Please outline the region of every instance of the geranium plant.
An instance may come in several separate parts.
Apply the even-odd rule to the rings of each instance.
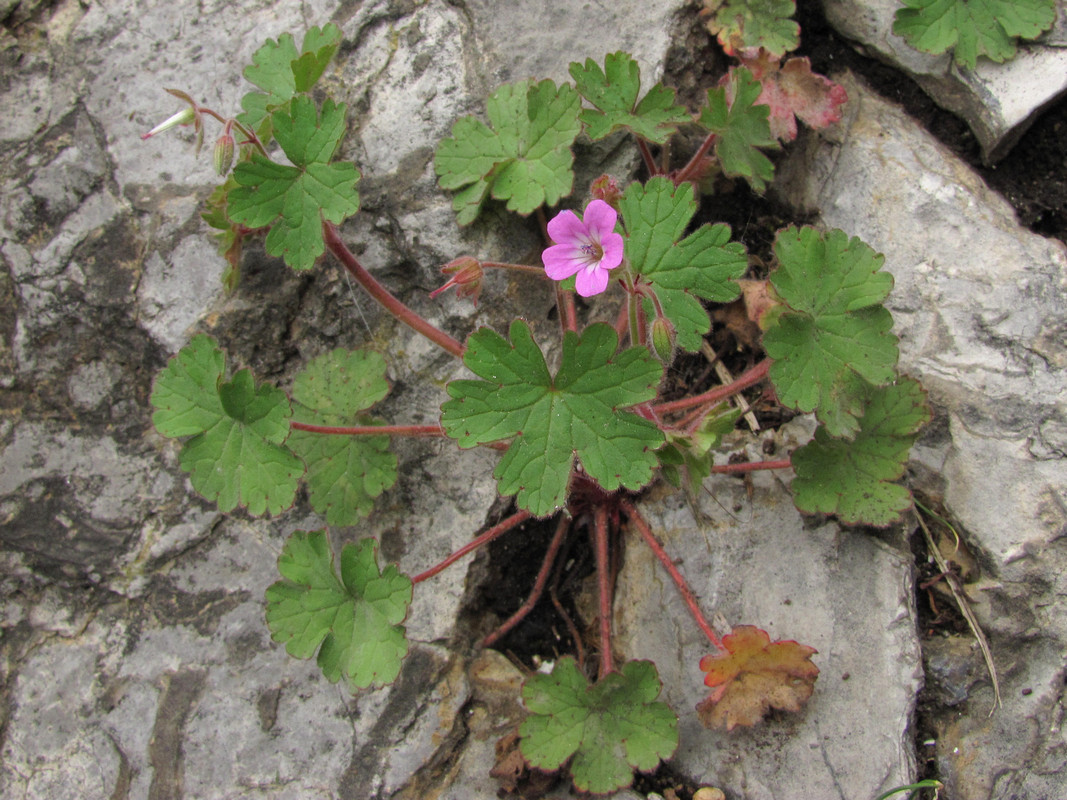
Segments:
[[[311,505],[330,526],[350,525],[372,512],[374,500],[397,481],[397,460],[388,445],[397,436],[449,436],[462,448],[489,446],[503,452],[494,472],[500,494],[515,499],[511,515],[429,570],[409,577],[398,564],[381,564],[374,539],[345,544],[336,562],[326,530],[293,533],[279,558],[280,579],[266,590],[268,628],[295,658],[316,657],[326,677],[357,690],[393,682],[408,649],[403,622],[416,587],[465,555],[533,518],[556,518],[555,531],[529,601],[483,643],[492,645],[534,605],[569,530],[581,524],[592,531],[599,597],[597,665],[564,657],[550,673],[529,677],[522,694],[530,715],[519,729],[521,753],[529,764],[550,771],[568,764],[577,789],[602,794],[630,784],[635,770],[652,770],[677,747],[677,718],[659,697],[660,677],[651,662],[614,663],[611,641],[611,533],[624,528],[650,547],[677,586],[709,646],[701,665],[711,692],[698,711],[708,726],[753,725],[771,708],[799,710],[818,676],[813,649],[742,624],[720,637],[638,508],[639,493],[659,479],[694,489],[709,473],[795,468],[795,503],[804,512],[837,514],[845,523],[889,524],[911,503],[907,490],[896,483],[928,410],[920,387],[896,373],[897,345],[883,301],[893,284],[878,253],[842,232],[790,227],[778,233],[770,278],[749,286],[749,314],[760,323],[767,356],[729,384],[671,400],[660,396],[666,368],[681,352],[698,352],[712,325],[707,304],[735,301],[749,267],[746,252],[725,224],[693,225],[700,192],[716,174],[742,179],[761,191],[774,175],[765,151],[796,135],[796,118],[818,127],[835,120],[845,92],[798,59],[781,60],[796,44],[791,2],[754,3],[771,17],[730,18],[744,3],[720,3],[713,21],[726,49],[740,59],[695,113],[676,104],[673,91],[657,83],[642,95],[639,65],[625,52],[570,65],[574,85],[530,80],[500,87],[487,101],[488,124],[473,116],[459,119],[436,153],[440,188],[451,191],[459,224],[469,224],[492,201],[527,216],[572,195],[575,138],[633,134],[647,174],[623,187],[615,177],[597,179],[587,203],[544,217],[545,246],[539,264],[504,264],[461,255],[444,267],[448,287],[477,300],[484,269],[506,269],[554,285],[560,314],[561,356],[553,366],[530,323],[516,318],[505,333],[482,327],[460,342],[415,314],[372,277],[344,241],[338,226],[359,211],[358,168],[332,159],[346,131],[347,108],[328,99],[318,104],[309,93],[341,43],[334,25],[308,32],[299,48],[288,34],[261,47],[245,74],[260,90],[245,96],[242,114],[227,118],[172,90],[187,107],[147,136],[176,124],[194,124],[199,145],[210,117],[222,124],[213,159],[223,180],[204,213],[237,282],[243,241],[264,234],[267,252],[304,271],[328,252],[384,308],[463,363],[474,377],[449,382],[438,425],[388,424],[370,412],[388,393],[385,358],[370,350],[336,350],[312,360],[295,379],[290,396],[232,365],[210,336],[196,335],[159,374],[151,398],[158,432],[182,440],[180,462],[196,490],[223,509],[278,514],[292,506],[302,481]],[[715,465],[715,447],[739,416],[725,401],[761,383],[786,407],[815,414],[820,425],[813,441],[780,461]],[[705,138],[684,165],[666,172],[654,155],[682,126],[702,128]],[[616,324],[584,322],[575,295],[620,304]]]

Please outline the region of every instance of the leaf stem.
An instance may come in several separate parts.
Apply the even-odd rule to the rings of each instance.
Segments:
[[[490,647],[511,630],[532,610],[541,597],[565,534],[569,530],[571,519],[565,514],[561,514],[555,531],[532,589],[526,600],[518,610],[494,631],[483,639],[482,647]]]
[[[532,516],[529,511],[519,511],[501,522],[462,547],[434,566],[412,578],[413,584],[417,584],[439,573],[456,561],[479,547],[492,541],[523,522]]]
[[[648,524],[638,510],[627,499],[621,498],[620,506],[637,528],[639,532],[653,552],[667,570],[682,595],[684,601],[697,624],[714,647],[721,652],[726,652],[724,645],[705,618],[698,605],[694,594],[650,529]]]
[[[716,133],[709,133],[698,149],[689,160],[674,176],[674,182],[676,185],[692,179],[692,174],[696,172],[702,159],[712,147],[718,137]]]
[[[653,157],[647,142],[642,137],[637,137],[637,142],[639,150],[650,177],[661,174],[659,169]]]
[[[658,414],[662,415],[705,404],[715,404],[761,381],[768,373],[771,363],[771,359],[765,359],[744,373],[731,383],[726,385],[717,387],[702,394],[666,403],[659,404],[653,407]]]
[[[327,247],[369,294],[375,300],[398,319],[448,352],[458,358],[463,358],[464,346],[455,339],[428,322],[401,302],[374,278],[358,261],[341,239],[334,223],[323,221],[324,239]]]
[[[600,655],[599,677],[602,678],[614,671],[611,637],[612,627],[612,592],[608,546],[608,512],[605,504],[598,504],[595,509],[594,522],[594,539],[599,601]]]
[[[326,426],[296,421],[290,421],[291,429],[326,435],[348,435],[352,436],[369,435],[389,435],[415,437],[442,437],[446,436],[444,429],[438,425],[349,426]]]
[[[781,459],[783,460],[755,462],[735,463],[720,465],[714,465],[710,468],[712,473],[723,474],[742,473],[761,470],[783,469],[792,467],[791,459]]]

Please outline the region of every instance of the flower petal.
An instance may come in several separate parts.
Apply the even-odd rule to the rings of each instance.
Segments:
[[[577,272],[576,279],[576,290],[578,294],[584,297],[589,297],[601,293],[606,289],[609,279],[609,275],[606,270],[598,268],[591,269],[583,269]]]
[[[613,269],[619,266],[623,260],[624,252],[624,239],[619,233],[611,232],[604,236],[600,242],[603,253],[600,263],[601,269]]]
[[[541,255],[547,275],[554,280],[562,280],[572,275],[587,266],[588,260],[583,253],[571,244],[558,244],[546,248]]]
[[[603,242],[606,236],[614,231],[617,220],[617,212],[605,201],[598,199],[593,199],[586,208],[583,217],[584,224],[590,236]]]
[[[589,235],[587,227],[577,216],[573,211],[566,210],[559,213],[547,223],[547,231],[551,239],[558,244],[580,245],[589,242]]]

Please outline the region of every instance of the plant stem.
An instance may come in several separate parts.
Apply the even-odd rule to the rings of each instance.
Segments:
[[[326,246],[335,257],[342,263],[373,299],[374,299],[399,320],[458,358],[463,358],[464,346],[455,339],[428,322],[397,299],[365,269],[342,241],[335,225],[329,222],[323,222],[323,230]]]
[[[692,173],[696,171],[702,158],[706,155],[713,145],[718,137],[716,133],[709,133],[700,146],[687,163],[678,171],[674,177],[674,182],[676,185],[686,181],[691,180]]]
[[[551,569],[566,533],[570,526],[570,518],[565,514],[561,514],[554,534],[547,551],[531,592],[521,607],[492,633],[483,639],[482,647],[490,647],[511,630],[532,610],[540,598],[548,580]]]
[[[771,363],[770,359],[765,359],[744,373],[733,382],[724,386],[717,387],[703,394],[653,406],[655,411],[661,415],[683,410],[699,405],[717,403],[761,381],[767,375]]]
[[[637,137],[638,148],[650,176],[656,176],[660,173],[646,141],[642,137]]]
[[[605,505],[598,504],[595,511],[594,524],[594,539],[599,599],[600,656],[599,678],[602,678],[614,671],[611,637],[612,625],[612,593],[608,545],[608,513]]]
[[[480,265],[484,268],[493,268],[510,270],[534,275],[546,280],[550,280],[545,272],[544,268],[531,265],[516,264],[504,262],[480,261]]]
[[[782,469],[788,468],[792,466],[791,459],[782,459],[784,460],[771,461],[736,463],[721,465],[714,465],[710,468],[712,473],[723,474],[742,473],[761,470]]]
[[[300,430],[312,433],[330,435],[348,435],[352,436],[369,435],[388,435],[418,437],[442,437],[446,436],[444,429],[438,425],[350,426],[325,426],[295,421],[290,421],[290,428],[294,430]]]
[[[561,322],[564,332],[568,331],[577,332],[577,326],[576,307],[573,292],[561,289],[562,284],[557,282],[557,304],[560,315]]]
[[[621,499],[620,506],[637,528],[641,535],[671,576],[679,590],[692,616],[711,644],[721,652],[726,652],[722,642],[705,618],[698,605],[694,594],[650,529],[640,512],[627,499]]]
[[[532,516],[528,511],[519,511],[457,550],[438,564],[412,578],[413,584],[417,584],[439,573],[456,561],[479,547],[492,541]]]
[[[628,314],[629,333],[631,346],[636,346],[644,344],[643,328],[642,297],[636,290],[632,276],[627,272],[622,276],[627,295],[626,309]]]
[[[622,305],[619,310],[614,327],[620,342],[621,342],[628,329],[629,323],[629,298],[626,304]]]

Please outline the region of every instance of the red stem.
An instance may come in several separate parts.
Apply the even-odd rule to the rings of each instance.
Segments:
[[[560,518],[541,567],[536,577],[534,585],[527,599],[519,609],[493,632],[482,640],[482,647],[490,647],[511,630],[531,611],[539,600],[547,583],[551,569],[570,524],[570,518],[564,514]]]
[[[599,676],[601,678],[614,671],[611,637],[612,625],[612,592],[608,545],[608,517],[607,508],[602,504],[596,507],[595,513],[594,536],[598,588],[599,592],[600,663]]]
[[[563,306],[560,310],[565,321],[566,329],[577,333],[577,327],[576,306],[573,292],[567,291],[562,291],[563,301]]]
[[[656,164],[646,141],[638,136],[637,141],[639,150],[650,176],[655,176],[660,174],[659,168]]]
[[[370,295],[399,320],[458,358],[463,358],[464,347],[461,343],[428,322],[397,299],[365,269],[342,241],[335,225],[329,222],[323,222],[323,230],[326,246]]]
[[[531,265],[516,264],[504,262],[480,261],[480,265],[484,268],[493,268],[509,270],[531,274],[549,281],[549,279],[543,267],[539,267]]]
[[[713,465],[710,472],[719,474],[742,473],[760,470],[783,469],[792,467],[791,459],[782,459],[784,460],[756,462],[736,463],[721,465]]]
[[[444,429],[438,425],[351,426],[325,426],[295,421],[290,421],[291,429],[320,434],[357,436],[362,435],[391,435],[415,437],[442,437],[446,436]]]
[[[700,161],[707,153],[711,148],[718,137],[716,133],[709,133],[698,149],[686,164],[675,174],[674,181],[676,185],[691,179],[691,173],[697,169]]]
[[[627,334],[629,329],[629,316],[628,303],[632,301],[628,296],[627,303],[621,304],[614,327],[621,343]]]
[[[417,584],[439,573],[456,561],[479,547],[490,542],[530,518],[531,514],[526,511],[519,511],[479,536],[450,555],[438,564],[412,578],[413,584]]]
[[[721,401],[761,381],[767,375],[771,363],[770,359],[765,359],[744,373],[732,383],[718,387],[703,394],[653,406],[656,412],[662,415],[704,404],[713,404]]]
[[[726,652],[722,642],[705,618],[698,605],[694,594],[650,529],[647,523],[637,509],[628,500],[620,499],[620,506],[637,528],[641,535],[671,576],[679,590],[691,614],[700,628],[713,646],[721,652]]]

